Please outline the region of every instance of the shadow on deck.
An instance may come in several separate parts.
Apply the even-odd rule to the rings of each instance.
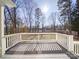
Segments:
[[[6,54],[13,54],[11,55],[19,54],[23,54],[21,55],[28,54],[60,54],[64,53],[72,59],[77,59],[77,57],[70,52],[68,51],[56,42],[21,42],[19,43],[13,47],[6,51]]]

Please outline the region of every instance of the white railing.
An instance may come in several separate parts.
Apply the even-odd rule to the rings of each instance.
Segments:
[[[21,33],[22,42],[23,41],[31,41],[35,42],[33,41],[37,42],[35,41],[48,42],[54,42],[52,41],[57,42],[65,48],[69,50],[69,51],[73,51],[73,37],[74,36],[65,34],[55,33]]]
[[[65,48],[67,49],[67,42],[68,36],[65,34],[61,34],[57,33],[57,42]]]
[[[6,45],[6,49],[4,50],[6,50],[12,47],[18,43],[22,41],[21,40],[20,34],[13,34],[9,35],[6,35],[4,36]]]
[[[79,55],[79,41],[74,41],[74,53],[77,55]]]
[[[43,42],[44,40],[44,42],[48,41],[46,42],[51,41],[55,41],[56,43],[56,33],[21,33],[21,37],[23,41],[34,41],[32,42],[37,41]]]
[[[57,42],[65,48],[69,50],[69,51],[73,51],[73,36],[71,35],[62,34],[58,33],[16,33],[18,34],[5,35],[4,37],[6,44],[6,49],[4,50],[6,50],[12,47],[18,43],[24,41],[29,42],[27,41],[33,42],[31,41],[36,42],[38,41],[43,42]]]
[[[73,51],[73,36],[71,35],[63,34],[57,33],[57,42],[62,46],[65,48],[70,51]]]

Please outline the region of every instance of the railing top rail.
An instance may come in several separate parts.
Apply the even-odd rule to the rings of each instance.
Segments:
[[[79,41],[74,41],[75,44],[79,44]]]
[[[6,37],[11,36],[22,34],[57,34],[55,33],[17,33],[13,34],[5,35],[5,37],[8,36]]]
[[[4,38],[7,37],[19,35],[21,33],[18,33],[14,34],[4,35]]]
[[[55,33],[19,33],[22,34],[57,34]]]
[[[6,35],[3,37],[8,37],[17,35],[21,34],[32,35],[30,34],[35,35],[33,34],[40,35],[38,34],[43,35],[41,34],[46,35],[48,34],[48,35],[52,34],[57,35],[58,34],[67,36],[67,35],[67,34],[55,33],[16,33],[14,34]],[[68,36],[72,36],[73,35],[68,35]]]

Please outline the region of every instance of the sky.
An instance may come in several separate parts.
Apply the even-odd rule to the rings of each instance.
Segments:
[[[55,11],[57,10],[57,1],[59,0],[34,0],[39,6],[40,7],[44,7],[42,6],[47,5],[50,11],[51,8],[54,12]]]
[[[50,25],[51,21],[50,24],[48,20],[49,15],[53,12],[54,13],[58,13],[58,8],[57,4],[58,0],[34,0],[34,1],[41,10],[44,15],[46,16],[45,23],[46,26]],[[56,21],[57,25],[59,22],[56,17]],[[75,5],[76,0],[72,0]],[[23,19],[22,13],[24,12],[21,12],[21,16]]]
[[[48,20],[49,15],[53,12],[54,12],[54,13],[58,11],[57,2],[59,0],[34,0],[37,4],[40,9],[41,9],[43,14],[45,14],[46,18],[45,20],[45,24],[46,26],[49,25]]]
[[[57,12],[58,11],[57,2],[59,0],[34,0],[38,5],[41,9],[41,10],[45,8],[47,8],[48,9],[46,13],[45,14],[47,15],[52,12]]]
[[[48,18],[51,13],[54,12],[54,13],[58,11],[57,2],[59,0],[33,0],[37,5],[37,7],[39,7],[44,15],[45,15],[45,20],[44,21],[46,26],[50,24],[49,23]],[[18,15],[23,19],[24,19],[24,16],[23,11],[21,11],[20,7],[19,10],[20,12],[18,13],[22,13]],[[22,21],[25,22],[25,20]]]
[[[76,1],[77,0],[72,0],[75,5]]]

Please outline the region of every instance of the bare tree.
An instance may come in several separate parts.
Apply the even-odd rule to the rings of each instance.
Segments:
[[[44,22],[45,18],[45,15],[42,15],[41,19],[40,23],[41,21],[42,31],[43,33],[44,31],[44,26],[45,20]]]
[[[16,32],[16,28],[17,30],[16,26],[17,16],[17,10],[20,6],[21,8],[21,1],[17,0],[13,0],[13,1],[16,5],[16,7],[14,7],[11,9],[11,13],[13,18],[13,30],[15,34]]]
[[[26,20],[29,20],[29,24],[30,32],[32,31],[32,25],[33,19],[32,15],[33,17],[33,12],[35,8],[35,4],[33,0],[23,0],[24,2],[24,9],[25,7],[27,18],[25,15]]]
[[[66,24],[68,24],[68,28],[66,28],[70,30],[71,33],[71,8],[72,10],[71,5],[72,1],[70,0],[58,0],[58,6],[60,11],[60,15],[62,19],[60,20],[65,20],[66,21],[67,19],[68,23]]]
[[[51,31],[55,31],[56,29],[56,12],[55,14],[54,12],[50,14],[49,19],[51,23]]]
[[[36,32],[39,32],[40,22],[40,18],[42,14],[41,9],[40,8],[36,8],[35,11],[35,15],[36,21],[35,22]]]
[[[13,1],[16,5],[16,7],[12,8],[11,9],[6,6],[5,5],[5,9],[8,10],[3,13],[5,13],[5,22],[6,24],[6,20],[9,18],[9,19],[13,27],[12,32],[15,33],[16,31],[16,27],[17,15],[17,10],[20,6],[21,2],[18,0],[13,0]],[[7,15],[6,14],[7,12],[9,14]],[[7,17],[8,17],[7,19],[6,17]]]
[[[27,29],[30,29],[28,27],[29,23],[28,18],[26,11],[26,9],[24,8],[22,8],[23,15],[24,17],[24,21],[26,22],[24,22],[26,26]]]
[[[66,30],[67,27],[68,29],[68,18],[66,16],[62,16],[62,18],[59,14],[58,17],[57,17],[59,22],[62,27],[62,30]]]
[[[6,5],[5,7],[5,11],[4,12],[5,18],[5,22],[6,34],[8,34],[8,26],[10,22],[13,22],[13,20],[10,10]]]
[[[5,23],[4,21],[5,25],[5,34],[8,34],[8,22],[9,20],[6,15],[7,15],[9,14],[5,12],[7,12],[6,5],[4,11],[5,19]]]

